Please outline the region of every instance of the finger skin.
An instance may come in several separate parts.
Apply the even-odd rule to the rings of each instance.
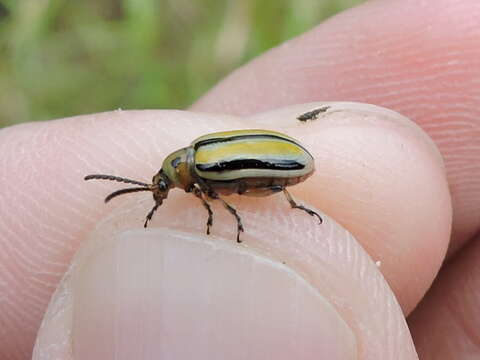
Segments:
[[[213,131],[266,126],[274,130],[284,131],[305,143],[316,156],[317,175],[292,190],[293,196],[329,213],[330,209],[338,215],[353,207],[359,215],[358,225],[375,224],[381,241],[366,249],[383,261],[381,269],[388,278],[414,277],[404,269],[414,269],[416,282],[408,285],[415,290],[414,298],[419,298],[429,285],[445,253],[448,234],[450,213],[448,193],[438,152],[420,130],[399,115],[373,107],[341,104],[328,120],[305,124],[298,123],[294,116],[311,108],[311,104],[247,119],[173,111],[116,112],[79,117],[40,124],[30,124],[2,130],[1,138],[4,167],[9,169],[0,185],[6,198],[1,203],[2,264],[3,283],[8,291],[1,304],[2,323],[7,331],[0,348],[5,358],[27,357],[44,310],[52,293],[76,249],[105,214],[122,206],[130,197],[104,205],[102,200],[106,194],[119,187],[117,183],[85,183],[82,178],[88,173],[104,173],[124,176],[148,182],[168,153],[185,145],[185,141]],[[168,206],[153,221],[175,227],[193,226],[195,232],[203,232],[205,228],[205,211],[197,199],[177,191],[170,194]],[[283,214],[292,212],[285,200],[274,197],[255,199],[241,197],[233,200],[245,215],[273,209],[268,217],[257,218],[259,230],[255,233],[255,222],[245,220],[245,226],[251,234],[266,235]],[[414,206],[416,210],[415,225],[409,212],[396,213],[398,203],[381,203],[381,197],[373,196],[377,191],[381,194],[394,194],[409,208]],[[136,203],[141,210],[136,214],[130,206],[121,209],[123,216],[140,224],[151,205],[148,196],[145,202]],[[222,213],[214,218],[216,231],[226,228],[234,239],[233,219]],[[398,176],[389,157],[394,157],[408,175],[403,181],[392,183],[389,178]],[[295,262],[302,263],[300,244],[287,247],[282,240],[280,249],[292,249],[288,252],[300,256]],[[437,242],[432,252],[421,244],[426,233],[436,234],[427,241]],[[182,209],[199,209],[197,214],[187,212],[189,221],[180,216]],[[347,182],[335,181],[335,169],[344,171],[342,178]],[[335,200],[342,196],[342,207],[335,209]],[[303,214],[294,214],[311,224],[311,218]],[[355,262],[357,258],[347,251],[345,256]],[[431,223],[432,211],[440,223]],[[349,202],[349,196],[365,201]],[[394,235],[403,241],[392,241],[390,234]],[[390,214],[396,214],[393,222],[387,220]],[[352,163],[352,153],[360,157]],[[378,153],[383,153],[383,160],[379,162]],[[368,209],[369,198],[374,209]],[[415,188],[414,183],[427,185]],[[372,311],[363,313],[368,318]],[[245,241],[251,241],[245,233]],[[344,299],[356,297],[344,295]],[[385,350],[380,346],[376,351]]]
[[[375,104],[398,111],[419,124],[435,141],[444,157],[454,206],[453,235],[450,249],[452,253],[480,230],[480,109],[478,105],[480,98],[480,28],[477,23],[480,16],[480,3],[476,0],[444,0],[425,2],[414,0],[372,1],[341,13],[305,34],[274,49],[234,72],[192,106],[192,110],[244,115],[291,104],[319,101],[357,101]]]
[[[242,208],[243,219],[249,226],[242,245],[236,244],[232,218],[218,206],[214,206],[217,222],[211,237],[201,233],[205,220],[203,207],[189,208],[187,199],[179,199],[166,208],[169,212],[154,218],[152,228],[147,231],[135,226],[136,220],[144,215],[144,210],[135,199],[128,199],[101,222],[74,258],[71,270],[51,302],[37,339],[34,359],[68,359],[72,358],[107,359],[120,352],[120,358],[150,358],[145,354],[160,354],[166,357],[189,358],[188,354],[210,359],[242,359],[247,351],[249,358],[308,359],[417,359],[400,307],[375,266],[358,244],[347,232],[325,216],[324,227],[298,212],[286,211],[282,199],[274,199],[260,209]],[[298,283],[293,287],[278,274],[279,270],[303,279],[325,299],[311,305]],[[334,326],[333,315],[323,303],[329,301],[344,318],[344,327]],[[273,264],[266,277],[264,264]],[[350,335],[346,339],[344,328],[347,323]],[[274,222],[275,230],[264,228]],[[181,228],[183,232],[175,231],[171,228]],[[357,301],[340,300],[349,298]]]
[[[422,302],[409,319],[409,324],[421,359],[430,360],[474,359],[480,356],[479,334],[480,314],[477,309],[480,302],[480,238],[478,238],[459,252],[452,261],[443,268],[438,279]]]

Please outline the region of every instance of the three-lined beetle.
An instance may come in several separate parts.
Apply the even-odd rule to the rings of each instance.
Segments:
[[[322,218],[316,212],[296,203],[285,187],[294,185],[307,179],[314,171],[314,158],[297,140],[275,131],[253,129],[219,132],[205,135],[193,141],[190,146],[177,150],[166,157],[159,172],[154,176],[150,184],[111,175],[87,175],[84,180],[98,179],[123,182],[140,186],[115,191],[105,198],[106,203],[118,195],[141,191],[152,191],[155,204],[146,217],[144,228],[148,225],[154,213],[167,197],[170,190],[176,187],[192,193],[199,198],[208,212],[207,235],[213,223],[213,213],[207,200],[219,200],[237,220],[237,242],[241,242],[239,233],[244,231],[241,219],[234,208],[221,198],[220,195],[238,194],[252,196],[266,196],[282,191],[292,207],[306,211],[310,216],[317,216],[322,224]]]

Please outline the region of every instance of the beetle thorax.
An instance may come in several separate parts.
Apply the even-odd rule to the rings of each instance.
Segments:
[[[167,177],[170,182],[170,187],[176,187],[184,189],[188,189],[192,184],[194,182],[191,175],[191,163],[193,159],[191,154],[194,150],[190,147],[186,147],[174,152],[167,156],[163,163],[161,172]]]

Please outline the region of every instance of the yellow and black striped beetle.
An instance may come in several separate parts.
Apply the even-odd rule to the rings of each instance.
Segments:
[[[314,160],[311,154],[296,140],[282,133],[266,130],[252,129],[220,132],[205,135],[194,140],[191,145],[171,153],[163,162],[162,167],[149,184],[117,176],[96,174],[86,176],[85,180],[98,179],[115,181],[133,184],[138,186],[115,191],[105,198],[105,203],[121,194],[143,191],[151,191],[155,202],[154,206],[146,216],[144,227],[148,225],[154,213],[167,197],[170,190],[176,187],[192,193],[199,198],[208,212],[207,235],[213,223],[213,213],[207,200],[219,200],[237,220],[237,242],[241,242],[239,233],[244,231],[241,219],[236,210],[219,196],[234,194],[253,196],[266,196],[282,191],[292,208],[304,210],[311,216],[316,216],[322,224],[321,216],[314,211],[296,203],[285,187],[302,182],[314,173]]]

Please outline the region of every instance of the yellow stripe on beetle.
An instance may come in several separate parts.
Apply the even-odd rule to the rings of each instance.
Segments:
[[[188,147],[175,151],[165,158],[162,167],[149,184],[110,175],[87,175],[84,180],[97,179],[118,181],[138,185],[138,187],[122,189],[114,192],[105,198],[106,202],[121,194],[142,191],[151,191],[156,204],[147,215],[144,225],[146,228],[154,213],[167,197],[170,190],[176,187],[192,193],[201,200],[208,212],[207,235],[213,222],[213,215],[208,200],[220,200],[225,207],[237,219],[237,241],[240,242],[240,232],[244,232],[241,220],[234,208],[222,199],[219,195],[229,195],[234,193],[253,196],[264,196],[283,191],[292,208],[302,209],[312,216],[317,216],[321,223],[322,219],[316,212],[296,203],[285,187],[300,183],[314,173],[314,160],[310,153],[296,140],[282,133],[267,130],[251,129],[212,133],[196,139]]]
[[[295,144],[277,139],[254,138],[250,139],[248,137],[242,139],[230,142],[222,142],[205,145],[198,148],[195,152],[195,163],[204,163],[213,162],[230,158],[253,157],[279,157],[283,156],[296,157],[302,157],[306,152],[302,148]]]

